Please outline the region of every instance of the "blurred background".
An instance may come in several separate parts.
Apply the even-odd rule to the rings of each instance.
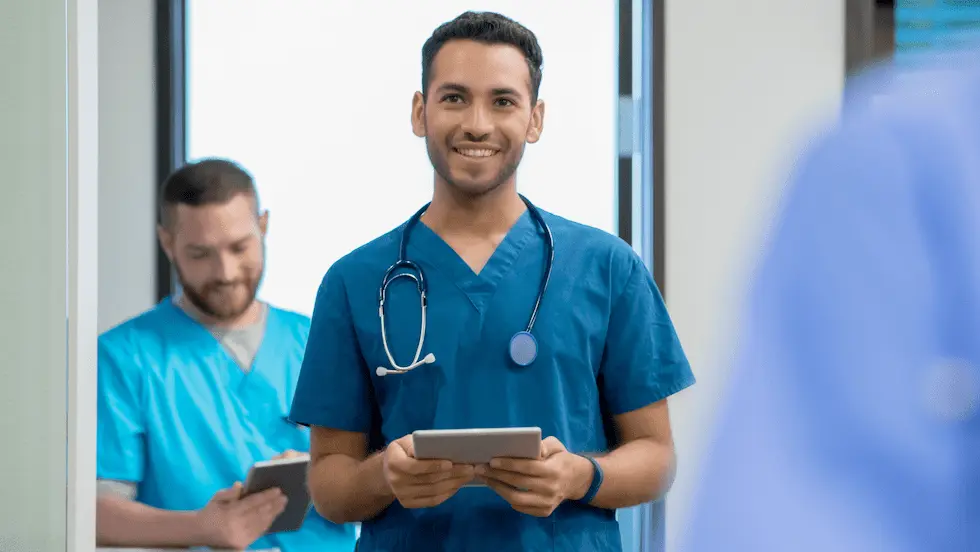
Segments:
[[[938,48],[980,23],[980,6],[970,2],[894,0],[597,1],[437,0],[355,2],[338,0],[8,0],[0,4],[0,144],[7,217],[1,217],[4,326],[0,339],[5,356],[0,379],[0,473],[20,473],[0,491],[0,551],[85,549],[80,540],[90,535],[94,444],[94,336],[147,308],[174,291],[174,278],[156,240],[157,190],[163,178],[184,162],[206,156],[231,157],[254,173],[262,205],[271,212],[266,275],[260,297],[309,315],[324,270],[347,251],[407,219],[431,194],[431,167],[409,125],[410,100],[420,82],[420,46],[435,26],[466,10],[494,10],[531,27],[541,41],[545,62],[541,95],[548,107],[544,138],[528,150],[521,168],[522,192],[547,209],[620,236],[640,252],[661,288],[699,383],[670,400],[680,471],[667,501],[621,513],[625,551],[669,550],[685,521],[707,435],[738,334],[734,319],[785,175],[812,130],[836,114],[849,77],[880,60]]]

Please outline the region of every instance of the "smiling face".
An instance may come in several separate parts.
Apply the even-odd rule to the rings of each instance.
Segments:
[[[468,197],[484,196],[506,184],[513,186],[515,173],[523,155],[525,144],[538,141],[543,127],[544,103],[532,99],[530,74],[527,62],[521,50],[508,44],[492,44],[470,40],[451,40],[444,44],[434,58],[426,94],[416,93],[413,102],[412,122],[415,135],[425,138],[428,155],[436,173],[436,183]]]
[[[215,322],[230,322],[243,315],[254,302],[264,268],[264,254],[263,239],[267,225],[267,213],[257,214],[255,199],[247,194],[238,194],[225,203],[198,206],[178,205],[174,207],[172,227],[161,226],[158,230],[161,243],[176,271],[185,297],[196,309]]]

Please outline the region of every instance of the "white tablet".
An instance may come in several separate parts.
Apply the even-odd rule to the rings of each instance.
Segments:
[[[279,488],[288,500],[285,510],[276,518],[266,534],[295,531],[300,529],[312,504],[307,484],[307,475],[310,459],[308,455],[298,457],[258,462],[253,465],[248,474],[244,487],[245,496],[273,488]]]
[[[520,427],[516,428],[482,428],[451,430],[420,430],[412,433],[415,459],[432,459],[449,460],[454,463],[467,464],[486,464],[493,458],[499,457],[533,459],[540,457],[541,443],[541,429],[537,427]]]

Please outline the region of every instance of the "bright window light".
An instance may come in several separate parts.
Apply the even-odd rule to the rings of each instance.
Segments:
[[[411,98],[420,87],[421,46],[435,27],[467,9],[496,11],[520,21],[536,33],[545,53],[541,97],[547,104],[542,141],[528,146],[518,176],[518,189],[544,210],[614,233],[617,229],[616,197],[618,36],[615,3],[593,1],[570,3],[566,0],[508,0],[472,2],[457,0],[374,1],[282,0],[190,0],[188,11],[188,158],[218,156],[236,159],[256,176],[262,206],[270,211],[266,275],[259,297],[275,305],[311,315],[318,283],[332,263],[353,249],[398,226],[431,197],[433,172],[421,140],[412,135],[410,124]]]

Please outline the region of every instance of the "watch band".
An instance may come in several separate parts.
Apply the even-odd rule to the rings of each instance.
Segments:
[[[598,492],[603,481],[603,471],[598,462],[593,457],[582,455],[585,458],[593,465],[593,478],[590,486],[583,497],[578,501],[584,504],[590,504]]]

